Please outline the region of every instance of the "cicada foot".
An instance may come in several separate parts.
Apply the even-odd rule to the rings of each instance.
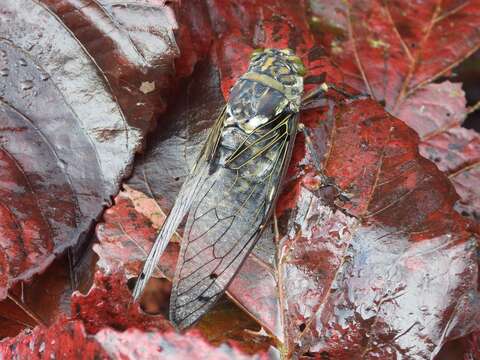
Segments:
[[[340,188],[335,182],[333,178],[329,177],[324,174],[318,169],[317,170],[321,180],[321,184],[320,186],[321,188],[326,187],[332,187],[336,192],[336,196],[337,200],[341,203],[344,203],[349,202],[353,195],[353,194]]]

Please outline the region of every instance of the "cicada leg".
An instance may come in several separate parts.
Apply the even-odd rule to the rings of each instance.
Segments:
[[[370,95],[365,93],[355,94],[353,94],[343,89],[336,86],[336,85],[328,83],[325,83],[328,89],[331,89],[347,98],[348,100],[352,100],[365,99],[370,97]]]
[[[338,93],[342,95],[349,100],[365,99],[369,97],[369,95],[364,93],[358,94],[353,94],[341,88],[340,88],[333,84],[327,83],[323,83],[304,96],[302,100],[302,108],[308,107],[314,101],[316,97],[320,95],[324,95],[329,89],[331,89]]]
[[[322,188],[323,187],[331,186],[337,191],[337,195],[339,199],[345,202],[349,200],[350,194],[344,191],[339,187],[335,183],[332,179],[324,174],[322,164],[320,158],[315,150],[309,130],[303,123],[298,123],[298,131],[303,133],[305,139],[305,143],[315,168],[317,172],[321,179]],[[327,116],[329,120],[333,120],[333,116],[334,102],[327,100],[328,106],[329,107]]]

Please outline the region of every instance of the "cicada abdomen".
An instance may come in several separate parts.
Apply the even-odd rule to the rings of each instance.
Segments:
[[[173,284],[170,306],[170,319],[180,328],[187,327],[196,321],[212,307],[225,290],[256,243],[274,208],[281,182],[289,162],[297,129],[297,124],[303,91],[303,78],[305,71],[301,60],[289,49],[265,49],[252,53],[248,70],[237,82],[232,89],[227,103],[212,129],[195,166],[183,186],[172,210],[165,223],[147,260],[134,292],[136,299],[140,295],[169,239],[184,216],[188,211],[188,216]]]

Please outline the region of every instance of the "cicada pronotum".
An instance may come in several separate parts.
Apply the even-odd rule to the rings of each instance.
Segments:
[[[298,116],[302,106],[320,92],[327,90],[326,86],[303,98],[303,80],[305,69],[301,59],[290,49],[266,49],[255,51],[251,56],[249,67],[232,88],[229,99],[212,128],[194,167],[184,183],[172,209],[157,237],[136,284],[133,295],[136,300],[140,297],[159,259],[173,234],[188,212],[188,216],[176,270],[170,304],[170,318],[180,329],[191,325],[210,309],[221,296],[258,240],[274,209],[282,180],[289,163],[296,134],[299,128]]]

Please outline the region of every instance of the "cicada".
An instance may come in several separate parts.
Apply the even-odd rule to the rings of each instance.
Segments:
[[[307,97],[303,97],[305,68],[300,58],[290,49],[265,49],[253,51],[247,72],[240,77],[231,90],[229,99],[213,126],[194,166],[183,185],[172,209],[158,235],[136,284],[133,294],[135,300],[139,299],[158,261],[174,232],[188,213],[179,257],[174,278],[170,304],[170,319],[179,328],[189,327],[211,308],[222,295],[253,248],[267,224],[275,207],[281,184],[290,160],[295,138],[299,127],[299,112]]]

